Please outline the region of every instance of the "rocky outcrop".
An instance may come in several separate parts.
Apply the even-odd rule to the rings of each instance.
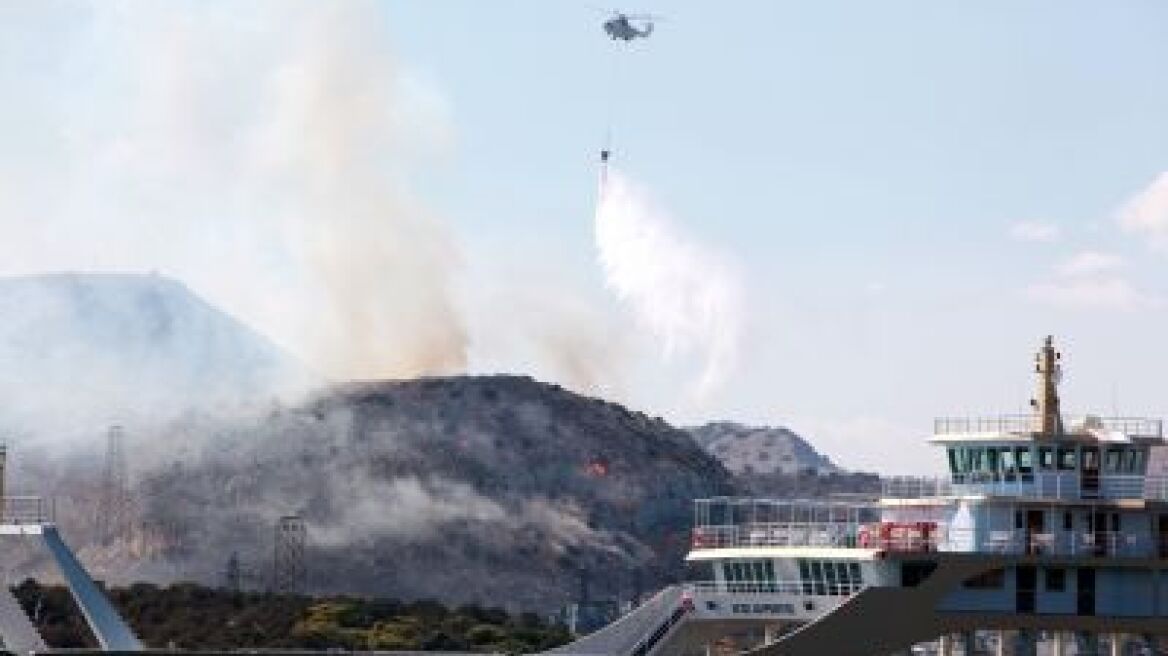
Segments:
[[[731,422],[715,422],[688,429],[693,438],[705,449],[720,460],[726,468],[737,474],[754,475],[768,475],[772,474],[793,475],[810,473],[824,475],[842,471],[826,457],[817,452],[807,441],[789,429],[780,427],[753,427]]]

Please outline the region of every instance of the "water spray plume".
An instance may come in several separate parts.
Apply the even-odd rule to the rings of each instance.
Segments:
[[[712,250],[684,233],[667,212],[655,204],[647,192],[618,170],[610,165],[603,167],[600,180],[599,202],[595,219],[595,236],[607,285],[632,312],[636,320],[661,346],[665,358],[698,358],[702,364],[692,390],[698,400],[707,397],[724,383],[736,364],[742,324],[743,296],[741,280],[729,263]]]

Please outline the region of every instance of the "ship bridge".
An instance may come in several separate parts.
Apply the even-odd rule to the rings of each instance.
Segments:
[[[1015,496],[1057,500],[1090,499],[1143,499],[1168,500],[1168,478],[1148,475],[1150,448],[1164,444],[1162,419],[1086,416],[1070,421],[1067,432],[1055,434],[1041,433],[1039,418],[1032,416],[1018,416],[936,419],[930,443],[944,447],[949,474],[937,491],[961,495]],[[912,491],[911,487],[900,490],[893,488],[885,491],[899,496]]]
[[[1150,448],[1164,444],[1162,419],[1086,415],[1064,422],[1057,387],[1062,375],[1061,357],[1049,336],[1034,359],[1038,390],[1031,402],[1032,414],[985,417],[950,417],[935,419],[933,434],[928,442],[945,448],[949,477],[940,480],[919,482],[915,490],[912,479],[893,481],[885,496],[902,497],[911,494],[969,496],[976,495],[1064,501],[1089,500],[1145,500],[1168,501],[1168,478],[1147,476]]]
[[[1030,415],[936,419],[929,442],[943,450],[948,473],[941,477],[885,478],[878,494],[807,500],[722,497],[696,500],[691,548],[686,559],[697,579],[666,591],[619,622],[555,653],[624,656],[699,654],[718,636],[754,632],[753,656],[846,656],[894,652],[939,636],[938,653],[950,656],[959,643],[963,654],[974,653],[988,630],[997,654],[1006,653],[1007,635],[1016,647],[1010,653],[1037,655],[1039,642],[1047,642],[1052,654],[1101,653],[1104,640],[1113,656],[1135,649],[1160,648],[1150,636],[1168,636],[1168,478],[1149,472],[1150,449],[1164,444],[1162,420],[1141,418],[1062,415],[1058,390],[1062,360],[1048,336],[1033,363],[1038,382]]]
[[[942,551],[1091,556],[1168,557],[1168,477],[1148,471],[1152,447],[1165,445],[1162,419],[1085,415],[1065,421],[1061,412],[1057,386],[1061,376],[1061,357],[1048,336],[1035,359],[1037,390],[1030,415],[937,418],[929,443],[944,449],[948,474],[940,477],[900,477],[883,480],[881,497],[886,523],[922,522],[933,527],[933,546]]]

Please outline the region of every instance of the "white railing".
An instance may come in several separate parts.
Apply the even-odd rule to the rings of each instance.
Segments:
[[[888,498],[906,499],[946,497],[955,495],[951,479],[939,477],[915,477],[899,476],[886,478],[881,480],[881,497]]]
[[[879,522],[862,524],[822,523],[780,524],[751,524],[696,527],[692,533],[692,548],[697,549],[709,549],[755,547],[812,547],[878,549],[901,552],[924,552],[937,550],[937,525],[933,522],[886,524],[889,530],[882,530]]]
[[[786,523],[756,523],[732,525],[702,526],[694,528],[692,536],[692,547],[705,549],[712,548],[778,546],[853,547],[858,546],[858,537],[861,525],[841,522],[790,522]]]
[[[1168,552],[1168,542],[1162,545],[1150,536],[1133,533],[1105,531],[1089,532],[1040,532],[1021,530],[985,530],[977,532],[967,529],[952,529],[934,522],[914,522],[892,523],[887,522],[862,525],[773,525],[701,526],[693,529],[693,549],[709,549],[776,546],[781,547],[820,547],[873,549],[896,553],[958,552],[1030,555],[1152,557]]]
[[[710,594],[770,594],[803,595],[804,584],[796,580],[788,580],[786,581],[753,581],[747,582],[713,581],[691,582],[686,584],[686,587],[697,593]]]
[[[1001,415],[999,416],[964,417],[940,417],[934,419],[934,435],[968,434],[977,433],[1012,433],[1025,434],[1037,432],[1040,428],[1040,420],[1032,415]]]
[[[934,435],[953,435],[982,433],[999,434],[1030,434],[1040,432],[1042,423],[1036,416],[1029,414],[970,417],[943,417],[934,419]],[[1158,439],[1163,437],[1163,421],[1159,419],[1128,417],[1108,417],[1084,416],[1068,418],[1064,423],[1069,431],[1100,431],[1110,433],[1120,433],[1127,436]]]
[[[780,581],[752,581],[746,582],[724,581],[704,581],[686,583],[685,587],[695,593],[711,595],[775,595],[808,596],[814,595],[825,596],[844,596],[858,592],[865,586],[858,582],[831,582],[824,580],[817,581],[784,580]]]
[[[727,527],[747,525],[780,529],[787,527],[796,532],[808,528],[848,526],[856,526],[879,520],[881,513],[881,507],[874,494],[868,500],[847,499],[774,499],[727,497],[694,500],[694,526]],[[783,540],[785,533],[781,530],[776,536],[758,536],[760,540]]]
[[[1098,419],[1098,423],[1106,432],[1117,432],[1132,437],[1163,438],[1163,420],[1155,419],[1128,417],[1104,417]],[[1092,417],[1087,419],[1073,420],[1068,425],[1073,427],[1081,425],[1091,428],[1098,427],[1092,425],[1097,418]]]
[[[947,497],[973,494],[1034,499],[1140,499],[1168,501],[1168,477],[1102,473],[1094,476],[1085,476],[1080,472],[1061,472],[1040,471],[1032,473],[996,474],[981,473],[959,474],[948,477],[895,477],[882,480],[882,497],[900,499]]]
[[[1159,555],[1162,546],[1147,536],[1132,533],[1105,531],[1095,532],[1032,532],[1021,530],[989,530],[975,540],[972,531],[950,529],[938,538],[936,546],[939,551],[988,553],[1015,555],[1150,557]]]
[[[0,524],[17,525],[31,525],[42,524],[53,521],[52,502],[41,497],[29,496],[5,496],[0,499]]]

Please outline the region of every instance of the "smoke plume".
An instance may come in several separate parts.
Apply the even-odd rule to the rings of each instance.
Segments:
[[[0,173],[7,183],[0,197],[0,226],[10,237],[0,249],[0,274],[63,271],[158,272],[177,279],[297,355],[320,372],[336,378],[408,376],[461,371],[465,367],[467,338],[453,288],[461,260],[450,230],[415,194],[414,177],[451,150],[455,133],[441,96],[391,52],[380,6],[359,0],[345,3],[258,2],[224,8],[212,3],[49,5],[27,12],[31,26],[70,25],[44,37],[59,46],[49,67],[28,47],[28,58],[0,68],[0,82],[15,90],[1,115],[0,136],[14,154],[0,155]]]
[[[370,56],[376,36],[360,25],[361,16],[329,10],[320,26],[310,26],[301,49],[271,73],[272,113],[257,151],[265,174],[282,183],[281,190],[298,190],[283,219],[301,233],[290,254],[319,285],[320,307],[330,310],[316,327],[314,349],[333,369],[350,377],[397,377],[462,371],[466,363],[466,333],[452,295],[452,278],[459,262],[454,242],[439,220],[418,203],[406,189],[407,175],[399,170],[411,147],[404,133],[433,118],[410,115],[409,108],[417,103],[394,59]]]
[[[700,398],[709,394],[726,380],[737,360],[742,318],[742,286],[736,273],[717,254],[684,233],[668,213],[657,205],[643,189],[619,171],[609,167],[602,176],[595,222],[596,241],[607,284],[632,311],[641,325],[659,342],[666,358],[694,356],[700,359],[700,369],[693,391]]]
[[[181,282],[191,294],[163,293],[165,303],[139,303],[173,287],[146,285],[135,295],[114,284],[93,303],[82,275],[76,293],[22,295],[7,307],[47,325],[65,325],[78,347],[65,354],[60,334],[44,330],[0,331],[0,371],[0,393],[18,388],[31,409],[9,422],[0,411],[0,427],[47,433],[41,418],[67,419],[99,436],[109,422],[127,423],[127,405],[143,422],[184,407],[190,398],[172,369],[192,372],[190,390],[236,390],[217,381],[228,369],[205,366],[261,341],[208,330],[183,310],[201,297],[274,344],[262,352],[289,354],[312,371],[305,379],[399,378],[470,371],[521,371],[583,391],[661,410],[680,395],[643,393],[637,382],[656,376],[659,363],[635,356],[643,346],[613,302],[554,262],[542,263],[521,245],[475,242],[466,250],[417,182],[457,154],[458,130],[442,93],[394,50],[385,5],[365,0],[330,3],[261,0],[227,7],[201,2],[24,5],[0,22],[0,43],[13,44],[0,60],[0,84],[10,90],[0,116],[0,275],[69,271],[147,274]],[[739,308],[737,282],[729,270],[614,172],[596,226],[609,285],[667,353],[698,369],[693,387],[703,395],[724,379],[735,358]],[[30,378],[30,365],[6,353],[56,353],[61,363],[33,357],[47,371]],[[499,262],[529,261],[521,276],[502,280]],[[169,326],[166,340],[145,341],[139,326]],[[151,400],[173,391],[164,414]],[[276,396],[259,383],[249,384],[256,397]]]

